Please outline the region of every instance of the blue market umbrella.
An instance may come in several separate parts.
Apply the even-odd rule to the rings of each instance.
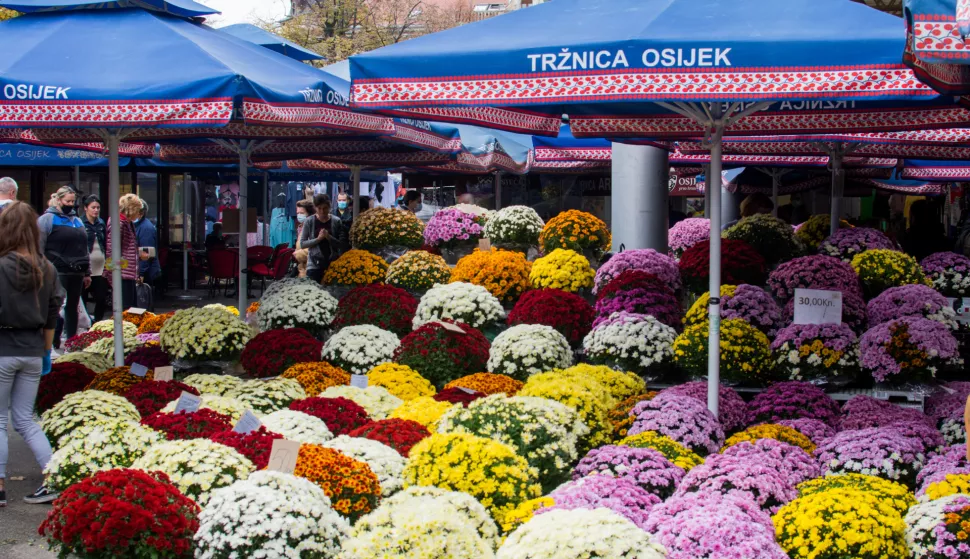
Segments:
[[[970,161],[942,161],[920,160],[906,160],[900,173],[900,178],[914,180],[957,182],[965,182],[970,181]]]
[[[346,135],[392,133],[393,125],[389,119],[350,112],[347,102],[318,70],[257,45],[207,27],[196,20],[142,8],[112,8],[106,9],[77,9],[29,13],[0,23],[0,36],[4,38],[5,54],[0,63],[0,128],[30,129],[39,141],[52,144],[68,142],[103,142],[108,146],[111,219],[118,222],[118,148],[120,141],[164,142],[186,137],[219,138],[222,145],[238,155],[240,179],[245,182],[251,153],[269,141]],[[116,344],[120,344],[120,289],[115,294]],[[119,262],[117,227],[111,238],[113,262]],[[246,250],[240,253],[240,285],[245,284]],[[0,0],[0,7],[21,7],[14,0]],[[120,268],[112,270],[114,283],[120,286]],[[246,230],[246,211],[241,211],[241,230]],[[245,289],[240,289],[240,306],[246,306]],[[246,208],[245,189],[241,191],[240,206]],[[116,349],[116,361],[124,357],[120,347]],[[78,7],[68,0],[63,6]]]
[[[10,0],[3,2],[3,7],[26,13],[61,11],[96,8],[101,9],[136,8],[148,9],[163,12],[182,17],[201,17],[221,13],[191,0],[123,0],[107,1],[75,0]]]
[[[904,60],[922,80],[941,92],[963,95],[970,93],[970,44],[966,41],[970,32],[970,4],[965,0],[905,0],[904,5],[904,14],[906,21],[907,37]]]
[[[299,61],[316,61],[325,60],[325,57],[319,54],[251,24],[237,24],[219,28],[222,32],[230,34],[239,38],[259,45]]]
[[[845,0],[738,0],[558,0],[352,57],[353,106],[381,113],[486,125],[543,135],[556,135],[562,114],[568,115],[575,136],[651,139],[704,137],[710,145],[712,229],[720,228],[721,138],[726,135],[779,134],[811,134],[945,128],[967,125],[970,112],[940,98],[901,62],[906,33],[899,18]],[[718,412],[719,344],[720,238],[714,235],[711,243],[709,373],[709,408]]]

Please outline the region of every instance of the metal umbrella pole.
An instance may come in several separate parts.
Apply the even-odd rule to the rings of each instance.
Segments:
[[[352,211],[353,219],[356,220],[360,212],[360,189],[361,167],[360,165],[353,165],[351,168],[352,192],[352,201],[353,207]]]
[[[194,199],[195,192],[191,184],[191,175],[188,173],[183,173],[182,184],[183,198],[182,211],[183,221],[182,226],[183,230],[182,237],[182,288],[181,292],[170,292],[166,295],[168,298],[185,302],[191,302],[200,301],[201,297],[190,292],[189,287],[189,263],[190,237],[192,233],[192,228],[189,224],[192,222]]]
[[[122,279],[120,212],[119,204],[120,190],[119,145],[124,131],[108,129],[99,131],[108,149],[109,213],[109,219],[112,224],[110,239],[111,274],[112,280],[112,316],[114,324],[114,367],[120,367],[124,365],[124,342],[122,316],[123,309],[122,294]],[[126,265],[139,265],[135,262]]]

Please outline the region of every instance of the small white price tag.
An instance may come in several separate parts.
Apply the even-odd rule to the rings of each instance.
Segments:
[[[367,375],[351,375],[351,380],[350,385],[361,389],[366,389],[368,386],[368,379]]]
[[[183,391],[180,396],[177,402],[176,407],[173,413],[175,414],[184,413],[190,413],[198,411],[201,406],[201,397],[187,392]]]
[[[465,334],[465,331],[455,324],[444,321],[434,321],[444,329],[456,333],[461,334]]]
[[[130,367],[130,372],[134,375],[140,377],[145,377],[148,372],[148,368],[141,364],[137,363],[133,363]]]
[[[477,391],[463,387],[456,387],[460,390],[468,394],[475,394]]]
[[[795,292],[794,307],[794,324],[840,324],[842,320],[842,293],[838,291],[807,289],[797,288]]]
[[[234,427],[232,431],[242,434],[247,434],[260,428],[261,422],[255,414],[251,410],[247,410],[241,417]]]
[[[483,238],[478,240],[478,249],[481,251],[490,251],[491,247],[490,238]]]
[[[153,377],[155,381],[170,381],[174,380],[174,368],[171,366],[167,366],[163,367],[156,367],[154,370],[154,377]]]
[[[147,312],[146,309],[134,307],[127,309],[128,314],[139,315],[137,316],[143,315]]]
[[[268,461],[267,470],[277,471],[290,474],[294,472],[301,443],[284,439],[275,439],[272,444],[271,453]]]
[[[960,323],[970,323],[970,298],[948,298],[949,305],[956,312],[956,320]]]

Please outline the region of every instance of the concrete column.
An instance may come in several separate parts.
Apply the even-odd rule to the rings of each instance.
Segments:
[[[612,143],[612,191],[611,195],[613,250],[617,252],[622,244],[627,249],[651,248],[663,253],[667,253],[668,211],[668,188],[669,172],[668,151],[653,147]]]
[[[745,196],[737,192],[733,193],[721,186],[721,225],[727,224],[740,218],[740,204]]]

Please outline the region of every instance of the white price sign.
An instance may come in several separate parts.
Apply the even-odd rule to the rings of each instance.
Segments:
[[[351,375],[351,379],[350,386],[362,389],[367,389],[369,382],[368,375],[355,375]]]
[[[797,288],[795,292],[794,307],[794,324],[840,324],[842,320],[842,293],[838,291],[807,289]]]

